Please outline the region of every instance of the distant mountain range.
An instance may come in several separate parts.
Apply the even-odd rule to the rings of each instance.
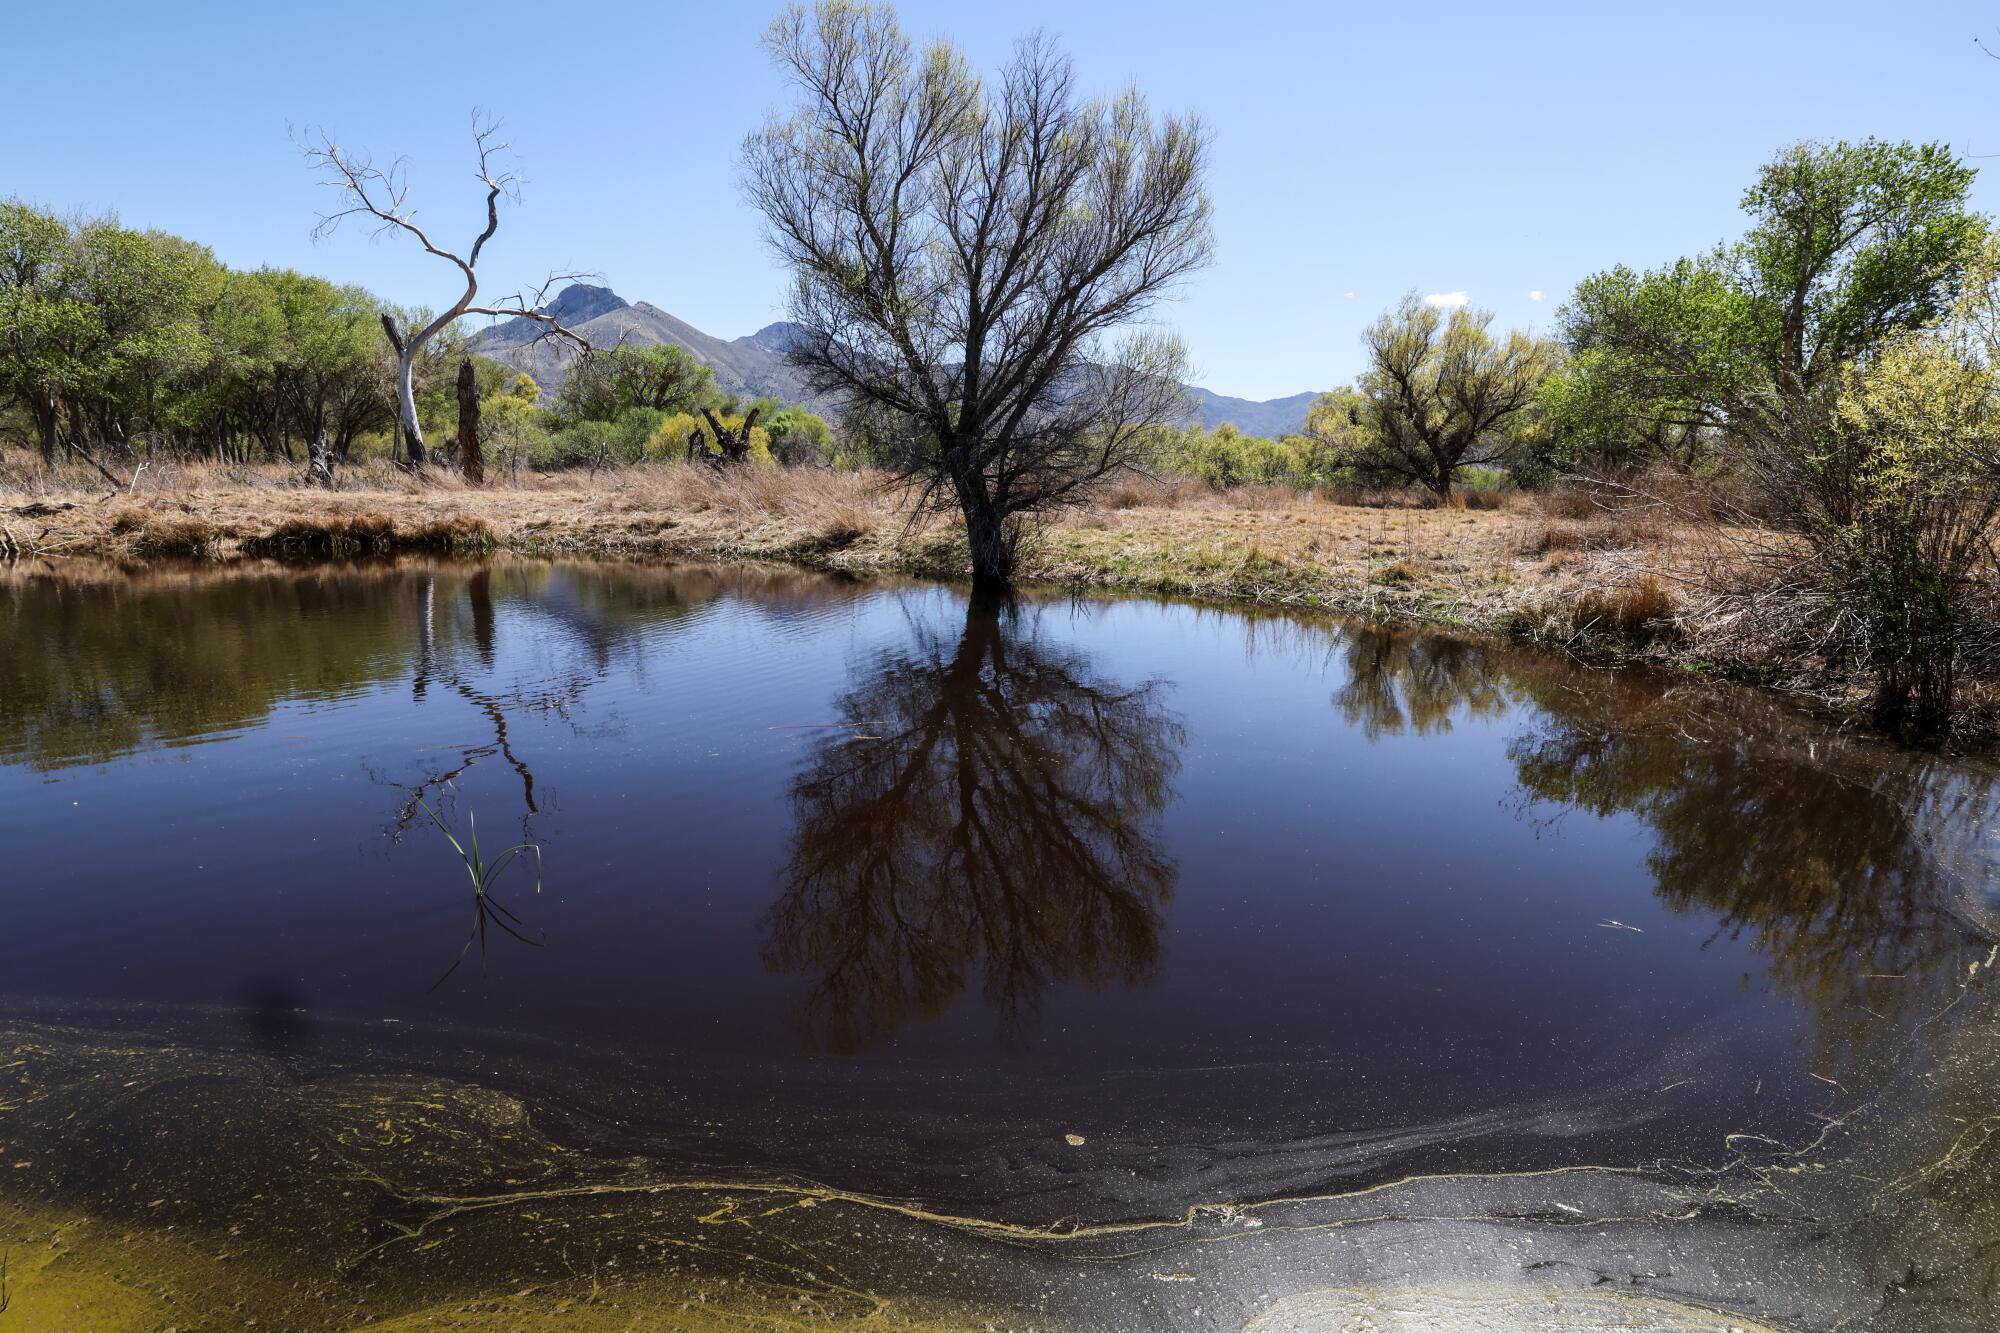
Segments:
[[[544,310],[603,350],[621,344],[668,344],[680,347],[712,368],[718,388],[744,397],[771,396],[785,402],[830,408],[810,394],[796,369],[784,357],[798,326],[780,321],[734,341],[716,338],[646,302],[630,303],[607,287],[570,284]],[[545,325],[518,317],[480,331],[469,340],[471,351],[525,371],[551,394],[560,388],[575,352],[560,340],[544,338]],[[1198,405],[1196,418],[1209,430],[1227,422],[1248,435],[1278,436],[1302,429],[1314,392],[1260,402],[1224,396],[1196,386],[1186,386]]]

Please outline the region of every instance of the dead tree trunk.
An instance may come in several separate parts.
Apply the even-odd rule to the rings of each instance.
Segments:
[[[405,449],[407,462],[413,467],[421,467],[426,461],[420,426],[417,421],[413,389],[413,367],[417,345],[406,341],[399,332],[392,314],[384,311],[380,317],[385,334],[398,356],[398,407],[397,430]]]
[[[308,466],[304,477],[308,484],[322,486],[330,489],[334,488],[333,457],[326,432],[323,428],[308,448]]]
[[[486,188],[486,223],[463,257],[436,244],[414,220],[415,212],[408,204],[405,184],[398,168],[381,169],[323,136],[301,145],[308,160],[328,172],[328,182],[342,191],[344,206],[322,217],[314,236],[326,236],[346,217],[360,215],[408,233],[429,253],[455,266],[463,280],[463,292],[453,303],[421,326],[399,331],[395,318],[388,312],[381,314],[382,326],[397,354],[398,431],[405,443],[409,464],[420,467],[426,460],[422,429],[416,410],[413,382],[414,361],[432,338],[463,316],[521,317],[542,324],[550,334],[563,337],[585,356],[590,354],[589,342],[562,326],[559,320],[542,308],[547,287],[567,275],[552,275],[531,301],[519,294],[501,308],[474,304],[479,288],[476,268],[484,247],[499,228],[498,201],[515,195],[519,180],[514,173],[496,171],[494,159],[506,146],[495,141],[495,126],[474,116],[474,139],[479,161],[477,177]]]
[[[754,424],[762,409],[753,408],[734,432],[724,426],[710,409],[702,408],[702,414],[708,423],[719,452],[703,452],[701,458],[717,469],[746,462],[748,458]],[[691,438],[691,451],[696,445]]]
[[[480,407],[475,368],[468,357],[462,362],[457,376],[458,422],[458,441],[463,474],[467,481],[475,485],[483,484],[484,474],[479,432],[480,424]]]

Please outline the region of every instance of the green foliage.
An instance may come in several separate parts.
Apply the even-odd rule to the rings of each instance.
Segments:
[[[482,427],[487,449],[496,467],[517,478],[520,466],[538,455],[545,447],[548,432],[537,405],[541,397],[540,387],[530,375],[517,372],[503,391],[482,395],[481,411]]]
[[[1864,648],[1877,680],[1877,712],[1884,724],[1932,731],[1946,726],[1960,647],[1978,615],[1977,574],[1992,573],[1991,530],[2000,513],[2000,381],[1992,371],[1991,347],[1976,347],[1959,330],[1941,329],[1898,333],[1843,375],[1825,444],[1801,460],[1802,491],[1813,503],[1834,500],[1812,516],[1808,529],[1833,580],[1833,592],[1842,608],[1862,611],[1868,631]]]
[[[1154,433],[1152,464],[1162,471],[1194,479],[1217,488],[1249,484],[1283,485],[1302,490],[1345,483],[1346,477],[1318,440],[1309,435],[1292,435],[1279,440],[1243,434],[1227,422],[1210,432],[1194,425]]]
[[[1972,173],[1938,145],[1887,144],[1872,140],[1859,145],[1803,143],[1784,150],[1742,198],[1752,223],[1742,240],[1643,274],[1621,266],[1583,280],[1559,318],[1572,369],[1548,397],[1569,456],[1622,461],[1666,451],[1670,458],[1692,463],[1712,449],[1741,457],[1754,439],[1799,447],[1826,415],[1845,369],[1894,334],[1931,325],[1951,310],[1984,233],[1984,221],[1965,208]]]
[[[1865,661],[1875,679],[1877,720],[1892,728],[1931,731],[1947,726],[1956,662],[1967,637],[1971,564],[1988,556],[1997,474],[1991,419],[1995,260],[1983,219],[1966,208],[1973,173],[1941,146],[1870,142],[1795,145],[1778,154],[1742,198],[1751,223],[1740,241],[1644,274],[1620,267],[1584,280],[1561,316],[1576,378],[1551,395],[1551,406],[1577,450],[1640,456],[1672,440],[1710,452],[1754,488],[1767,515],[1801,537],[1810,556],[1798,584],[1818,599],[1825,624],[1817,638]]]
[[[663,345],[621,345],[575,365],[552,409],[562,423],[616,421],[629,410],[639,408],[668,413],[715,405],[713,370],[680,347]]]
[[[0,400],[13,405],[35,443],[49,456],[66,447],[100,450],[171,448],[241,456],[254,449],[287,454],[292,442],[326,430],[338,451],[393,419],[375,301],[366,292],[287,270],[230,271],[201,246],[174,236],[125,229],[109,218],[71,223],[15,202],[0,203]]]
[[[777,408],[767,411],[760,419],[759,429],[767,436],[769,453],[778,462],[788,465],[816,464],[829,465],[836,461],[836,440],[831,425],[819,415],[801,407]],[[753,457],[757,447],[753,438]]]
[[[476,815],[468,814],[468,848],[420,797],[415,804],[447,838],[462,863],[472,887],[475,916],[466,942],[433,989],[452,976],[476,941],[480,946],[483,968],[487,923],[493,923],[510,936],[533,947],[542,947],[546,940],[529,939],[522,931],[527,928],[517,915],[495,899],[494,890],[503,872],[517,860],[532,856],[534,863],[534,890],[539,896],[542,886],[542,856],[539,844],[524,842],[507,847],[489,859],[482,853],[476,829]]]
[[[643,450],[645,457],[664,462],[688,462],[688,443],[691,435],[698,429],[709,452],[714,450],[712,434],[704,417],[692,412],[683,412],[659,417]],[[752,428],[748,459],[755,465],[767,466],[775,463],[770,434],[760,418],[760,424]],[[724,428],[733,432],[740,429],[747,416],[747,410],[742,412],[715,411],[715,416]]]
[[[1492,313],[1463,306],[1446,314],[1412,292],[1371,326],[1364,337],[1370,361],[1356,388],[1321,397],[1309,416],[1308,429],[1337,467],[1368,483],[1414,484],[1446,499],[1464,468],[1507,466],[1529,451],[1536,432],[1539,394],[1562,360],[1554,344],[1517,330],[1497,339],[1490,331]]]

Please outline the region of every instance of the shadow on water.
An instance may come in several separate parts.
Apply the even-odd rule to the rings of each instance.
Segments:
[[[255,1046],[275,1052],[290,1052],[308,1047],[317,1034],[318,1024],[312,1016],[304,990],[297,983],[278,975],[265,973],[246,977],[242,984],[238,1013],[245,1031]]]
[[[781,894],[763,919],[765,965],[807,979],[793,1023],[811,1047],[848,1054],[886,1044],[911,1019],[936,1017],[978,976],[981,996],[1009,1025],[1029,1021],[1052,984],[1143,986],[1160,964],[1162,916],[1178,874],[1157,838],[1186,734],[1162,701],[1162,683],[1121,684],[1102,676],[1086,654],[1042,636],[1038,610],[973,599],[957,635],[913,621],[908,642],[866,662],[791,787],[795,826]]]

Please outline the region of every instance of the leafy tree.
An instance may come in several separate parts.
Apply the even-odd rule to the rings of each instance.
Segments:
[[[1082,500],[1092,484],[1136,460],[1148,429],[1181,416],[1181,350],[1170,339],[1118,336],[1149,313],[1211,254],[1203,129],[1191,118],[1154,119],[1137,90],[1108,100],[1084,101],[1068,63],[1042,35],[1026,39],[990,91],[948,43],[915,52],[888,8],[827,0],[810,9],[795,4],[773,24],[766,45],[802,95],[794,114],[773,120],[745,145],[747,190],[767,219],[769,241],[796,279],[792,316],[802,329],[790,355],[815,390],[849,402],[873,452],[931,508],[963,516],[975,583],[1008,582],[1023,515]]]
[[[218,354],[232,358],[239,408],[248,422],[261,418],[269,453],[290,455],[290,437],[314,438],[324,429],[337,455],[346,456],[357,434],[386,427],[394,420],[380,382],[378,305],[365,290],[288,270],[264,269],[229,277],[234,329],[221,340]]]
[[[1719,430],[1690,404],[1662,394],[1637,394],[1623,383],[1606,348],[1573,346],[1561,369],[1544,384],[1537,407],[1540,426],[1534,452],[1544,471],[1601,473],[1629,466],[1659,463],[1690,473],[1707,469],[1720,456]]]
[[[0,340],[0,386],[27,410],[46,456],[63,447],[90,455],[93,447],[124,446],[145,430],[178,424],[182,406],[174,391],[202,368],[209,356],[204,317],[221,285],[223,271],[206,249],[175,238],[129,230],[106,218],[70,224],[11,202],[0,207]]]
[[[1539,389],[1558,364],[1554,346],[1517,330],[1498,340],[1490,332],[1491,312],[1463,306],[1445,315],[1412,292],[1393,313],[1382,316],[1364,335],[1371,365],[1359,381],[1358,401],[1349,404],[1348,421],[1360,429],[1330,437],[1333,444],[1346,444],[1348,465],[1362,475],[1377,475],[1421,485],[1441,499],[1448,499],[1456,476],[1462,468],[1507,465],[1521,445]]]
[[[1742,199],[1752,223],[1741,241],[1648,273],[1619,268],[1584,280],[1563,313],[1564,337],[1590,361],[1604,393],[1712,432],[1760,494],[1764,513],[1806,542],[1805,585],[1824,606],[1826,621],[1870,667],[1876,682],[1875,716],[1886,728],[1934,731],[1947,726],[1955,663],[1965,632],[1960,529],[1984,505],[1965,490],[1993,485],[1977,467],[1986,410],[1978,385],[1988,354],[1965,339],[1977,316],[1962,299],[1980,271],[1985,222],[1966,207],[1973,173],[1943,146],[1869,142],[1801,143],[1780,152]]]
[[[1499,340],[1490,333],[1491,312],[1461,306],[1447,315],[1412,292],[1392,311],[1381,316],[1363,335],[1369,363],[1355,391],[1323,396],[1309,415],[1309,430],[1339,463],[1363,479],[1420,485],[1440,500],[1448,499],[1461,468],[1506,465],[1521,451],[1541,387],[1558,366],[1559,354],[1553,344],[1516,330]]]
[[[817,414],[800,407],[774,407],[760,418],[762,430],[766,433],[772,458],[785,465],[826,464],[833,460],[836,441],[830,424]]]
[[[695,410],[714,401],[713,370],[680,347],[663,345],[623,345],[576,363],[557,398],[554,410],[563,421],[613,421],[629,409],[641,408],[670,413]]]
[[[57,449],[62,397],[79,369],[67,352],[91,317],[90,310],[69,291],[72,232],[61,220],[14,201],[0,202],[0,392],[28,412],[44,456],[53,460]]]
[[[384,359],[376,322],[381,306],[366,292],[288,270],[229,271],[204,246],[162,233],[130,231],[109,218],[69,222],[17,203],[0,204],[0,401],[14,404],[46,457],[74,450],[95,461],[99,450],[198,451],[241,458],[254,449],[274,456],[290,454],[292,441],[327,432],[337,452],[393,420],[393,376]]]
[[[497,462],[513,476],[517,477],[520,463],[540,442],[544,433],[537,404],[541,394],[540,387],[532,377],[518,372],[505,390],[487,397],[482,400],[481,416]]]

